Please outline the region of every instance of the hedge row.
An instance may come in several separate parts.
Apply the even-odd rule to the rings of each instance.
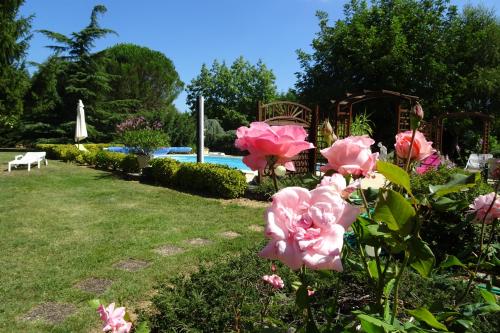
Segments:
[[[245,175],[240,171],[222,165],[189,163],[182,163],[169,158],[161,158],[151,160],[151,167],[148,173],[155,182],[163,186],[175,188],[190,192],[206,194],[211,196],[223,198],[235,198],[243,196],[247,187]],[[82,152],[73,145],[49,144],[38,144],[36,149],[46,151],[48,158],[66,161],[73,161],[77,163],[90,165],[100,169],[116,171],[127,173],[136,173],[140,171],[136,155],[111,152],[101,150],[107,145],[99,144],[85,144],[86,152]]]
[[[175,160],[166,158],[152,160],[151,165],[151,172],[154,179],[159,184],[176,188],[186,191],[206,194],[212,196],[226,198],[235,198],[243,196],[248,186],[246,180],[245,176],[242,172],[223,165],[212,164],[202,163],[204,164],[194,163],[181,163]]]

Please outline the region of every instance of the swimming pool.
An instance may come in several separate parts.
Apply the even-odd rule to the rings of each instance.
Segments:
[[[204,155],[204,162],[209,163],[226,165],[230,167],[238,169],[246,173],[254,173],[251,169],[242,162],[242,157],[236,156],[224,156],[208,155]],[[181,155],[169,154],[167,155],[154,155],[155,158],[164,158],[166,157],[174,159],[180,162],[196,162],[198,156],[194,155]]]

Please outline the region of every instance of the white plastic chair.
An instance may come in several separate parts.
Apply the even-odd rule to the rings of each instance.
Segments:
[[[11,172],[11,168],[12,166],[16,167],[19,165],[27,165],[28,167],[28,171],[30,171],[31,167],[31,165],[37,163],[37,167],[40,168],[40,164],[43,160],[45,163],[45,165],[48,165],[48,162],[46,158],[46,152],[29,152],[23,155],[16,155],[14,160],[9,162],[8,163],[8,172]]]
[[[489,159],[493,158],[493,154],[470,154],[469,158],[465,167],[465,170],[481,170],[485,165]]]

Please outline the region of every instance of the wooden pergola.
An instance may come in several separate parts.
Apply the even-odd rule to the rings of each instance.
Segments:
[[[480,119],[483,123],[482,144],[481,150],[482,155],[488,153],[490,148],[489,143],[489,134],[494,117],[493,116],[478,112],[457,112],[455,113],[448,113],[441,115],[437,117],[432,120],[432,130],[435,148],[439,151],[442,151],[443,145],[443,133],[445,125],[445,120],[453,118],[460,119],[472,118],[476,118]]]
[[[375,91],[369,90],[363,90],[362,92],[356,93],[348,93],[345,99],[336,101],[332,101],[335,110],[334,131],[339,138],[344,138],[350,135],[350,130],[353,119],[353,107],[357,104],[376,99],[391,99],[395,101],[394,105],[397,116],[397,132],[405,131],[410,129],[410,107],[419,101],[419,97],[388,90],[379,90]]]

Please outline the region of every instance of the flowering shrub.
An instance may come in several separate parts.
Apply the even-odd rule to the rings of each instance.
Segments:
[[[151,130],[155,130],[159,131],[163,128],[163,124],[159,121],[149,122],[142,116],[137,117],[129,118],[116,126],[117,133],[122,134],[127,131],[134,130],[139,130],[144,129]]]
[[[454,308],[443,308],[434,314],[423,306],[405,311],[416,320],[404,322],[400,314],[399,288],[405,270],[411,268],[424,277],[429,277],[435,265],[436,259],[431,249],[421,236],[424,231],[425,216],[432,210],[447,211],[463,207],[448,196],[475,186],[479,178],[475,175],[455,175],[447,183],[429,186],[430,192],[416,198],[412,191],[409,173],[412,161],[421,161],[435,152],[431,145],[417,129],[424,112],[416,105],[412,112],[412,131],[397,134],[395,147],[398,156],[406,161],[406,169],[378,160],[378,153],[371,153],[370,146],[375,142],[367,136],[350,137],[336,141],[331,147],[320,151],[329,162],[320,170],[339,173],[321,178],[317,188],[311,191],[298,187],[290,187],[278,191],[265,215],[266,223],[265,234],[271,240],[259,254],[264,258],[279,260],[293,270],[298,271],[299,281],[292,281],[296,291],[296,304],[304,313],[302,332],[319,332],[318,323],[315,318],[311,298],[314,293],[307,276],[307,269],[342,271],[345,259],[344,232],[351,226],[354,232],[359,262],[370,282],[374,297],[368,310],[355,312],[359,326],[356,330],[367,332],[425,332],[429,329],[443,331],[461,326],[463,331],[471,326],[469,319],[472,315],[464,301],[469,293],[480,264],[489,259],[485,247],[489,248],[493,239],[492,234],[488,244],[484,243],[485,225],[490,223],[496,225],[499,215],[495,193],[477,198],[471,207],[476,213],[476,220],[483,218],[477,262],[465,264],[454,256],[447,258],[441,266],[446,268],[451,266],[470,267],[467,286]],[[256,134],[250,134],[250,129],[242,129],[235,144],[240,148],[249,150],[252,155],[243,162],[261,168],[271,163],[288,161],[292,156],[281,157],[275,143],[270,145],[271,139],[258,139],[267,136],[279,142],[278,137],[265,132],[266,127],[256,123],[253,127]],[[391,183],[373,192],[362,190],[355,184],[350,184],[351,179],[370,175],[375,169]],[[494,296],[486,291],[481,291],[483,298],[491,307],[485,306],[480,313],[484,314],[500,310]],[[265,280],[272,284],[277,277],[265,275]],[[346,324],[343,331],[351,331],[352,324]],[[354,201],[363,203],[362,207],[353,206]],[[330,332],[328,324],[321,329]],[[339,305],[334,298],[332,307]],[[336,314],[336,308],[327,310]]]
[[[169,144],[169,139],[166,133],[162,131],[163,126],[161,122],[157,121],[149,122],[143,117],[139,117],[129,118],[116,126],[117,132],[121,140],[124,145],[133,149],[138,155],[149,155],[155,150],[161,147]]]

